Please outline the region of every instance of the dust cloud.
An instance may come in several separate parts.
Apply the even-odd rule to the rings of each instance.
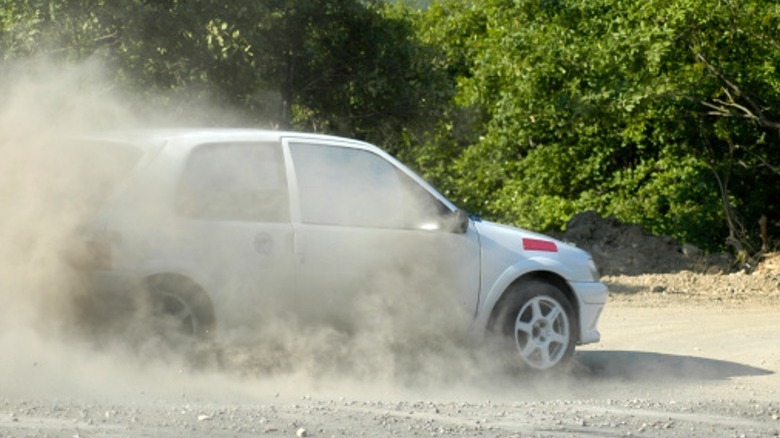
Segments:
[[[78,151],[64,147],[68,138],[82,135],[92,129],[108,126],[114,120],[128,120],[129,114],[124,113],[98,84],[102,82],[99,72],[94,66],[84,65],[79,68],[64,69],[60,66],[39,64],[9,69],[4,72],[0,113],[0,238],[0,276],[3,300],[1,325],[36,325],[51,331],[59,330],[60,314],[66,313],[70,302],[69,294],[78,281],[77,275],[65,263],[65,252],[71,245],[76,229],[88,214],[102,175],[100,163],[88,163],[88,157],[78,156]],[[83,176],[82,171],[90,171],[89,177]]]
[[[473,392],[477,387],[489,392],[521,379],[513,365],[482,338],[468,333],[470,318],[453,298],[454,280],[443,275],[436,262],[441,256],[419,246],[381,252],[405,261],[398,270],[375,275],[361,287],[358,294],[330,308],[326,316],[317,318],[326,302],[296,295],[293,308],[279,307],[270,299],[247,316],[256,326],[226,327],[219,338],[228,341],[204,346],[188,356],[166,352],[150,333],[138,329],[145,321],[114,324],[109,331],[94,322],[106,323],[101,307],[84,307],[82,303],[89,300],[88,276],[79,268],[84,249],[79,235],[121,173],[110,156],[104,157],[72,140],[103,130],[131,129],[165,124],[180,125],[206,119],[207,111],[173,117],[149,116],[151,105],[116,90],[103,67],[94,64],[66,65],[42,61],[4,69],[0,83],[0,279],[0,393],[34,397],[105,396],[134,397],[144,393],[173,396],[186,391],[251,396],[255,393],[337,391],[339,395],[370,396],[417,393]],[[553,376],[537,386],[524,384],[526,393],[546,392]],[[340,260],[357,265],[349,268],[368,270],[375,260]],[[568,379],[557,379],[562,388],[573,383]],[[226,111],[219,109],[219,120],[225,120]],[[322,299],[327,290],[312,291]],[[150,223],[143,225],[151,230],[160,224]]]
[[[0,386],[6,395],[37,388],[52,392],[87,370],[74,365],[88,363],[77,358],[95,357],[92,352],[77,345],[70,336],[79,326],[76,304],[84,291],[85,277],[69,263],[78,250],[78,230],[96,207],[93,203],[100,195],[100,190],[112,169],[81,155],[67,140],[98,129],[105,129],[117,123],[132,124],[132,117],[117,102],[122,101],[113,97],[101,70],[96,65],[65,66],[44,61],[5,67],[1,77],[0,136],[0,301]]]

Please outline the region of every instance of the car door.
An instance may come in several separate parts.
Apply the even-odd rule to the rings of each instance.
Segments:
[[[183,258],[194,261],[195,274],[208,290],[218,314],[230,315],[231,328],[250,327],[263,317],[263,311],[273,311],[278,305],[275,301],[280,297],[284,297],[293,284],[293,237],[290,216],[288,187],[281,144],[272,142],[231,142],[202,144],[193,149],[186,161],[176,196],[176,211],[181,220],[179,230],[175,231],[182,244]]]
[[[293,198],[293,225],[295,234],[296,276],[297,293],[304,297],[311,310],[308,316],[338,319],[361,302],[361,295],[376,293],[399,299],[416,299],[415,294],[436,294],[451,303],[459,303],[472,315],[477,302],[479,289],[479,245],[476,232],[470,224],[464,234],[445,228],[455,213],[409,173],[383,154],[369,148],[326,141],[313,142],[290,138],[285,141],[293,167],[295,194]]]

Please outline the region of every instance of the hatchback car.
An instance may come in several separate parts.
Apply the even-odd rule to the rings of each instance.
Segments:
[[[218,338],[238,326],[250,332],[257,321],[259,308],[301,310],[304,319],[337,315],[372,279],[388,271],[408,275],[424,271],[469,315],[472,327],[510,341],[518,357],[530,367],[543,370],[558,366],[571,358],[575,345],[598,342],[597,322],[607,299],[607,288],[601,283],[592,258],[585,251],[543,235],[494,223],[466,214],[412,171],[379,148],[363,142],[330,136],[289,132],[233,129],[191,129],[108,134],[89,139],[105,148],[117,149],[127,164],[127,171],[89,227],[88,238],[95,283],[100,290],[141,292],[151,297],[156,313],[165,316],[174,330],[196,337]]]

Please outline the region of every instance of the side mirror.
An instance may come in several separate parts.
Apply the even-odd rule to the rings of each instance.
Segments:
[[[452,232],[459,234],[465,234],[467,231],[469,226],[470,220],[469,214],[462,209],[458,209],[457,211],[453,213]]]

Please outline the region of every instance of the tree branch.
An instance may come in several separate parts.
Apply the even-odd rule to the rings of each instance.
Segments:
[[[742,113],[745,118],[751,119],[763,127],[780,131],[780,122],[776,122],[767,118],[763,109],[757,103],[741,90],[739,86],[730,80],[704,57],[700,52],[696,52],[696,57],[715,75],[727,86],[721,89],[728,97],[728,101],[724,101],[719,99],[714,99],[715,102],[725,106],[733,108]],[[731,114],[732,112],[708,103],[702,102],[705,106],[723,112],[719,115],[723,116],[727,113]],[[747,103],[748,107],[739,104],[729,89],[739,98],[742,98]]]

